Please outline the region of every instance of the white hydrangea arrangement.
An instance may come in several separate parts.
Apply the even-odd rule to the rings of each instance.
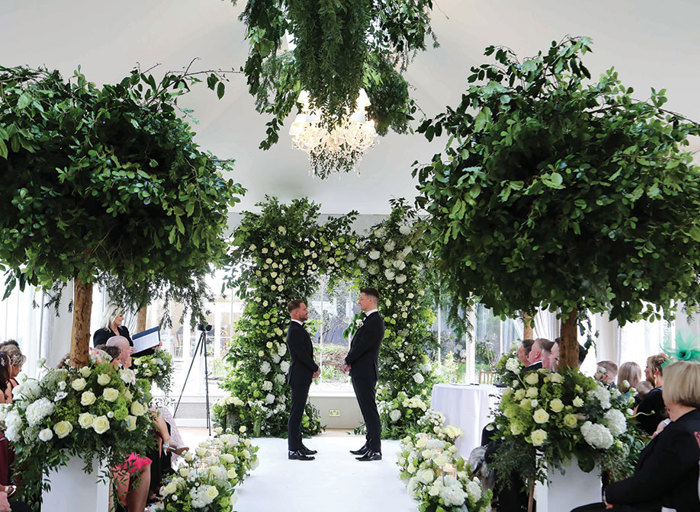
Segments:
[[[473,475],[467,462],[457,455],[458,450],[454,443],[463,434],[459,429],[451,426],[436,427],[429,433],[424,432],[407,436],[402,441],[397,463],[401,472],[401,477],[407,484],[407,488],[412,498],[418,502],[421,511],[441,512],[485,512],[490,510],[491,491],[484,490],[479,480]]]
[[[81,368],[68,367],[63,369],[41,367],[39,379],[24,379],[13,389],[13,404],[0,407],[0,426],[16,452],[17,462],[22,468],[25,494],[39,496],[42,477],[65,464],[72,457],[77,456],[87,463],[95,459],[106,462],[106,468],[123,464],[130,452],[144,453],[149,439],[148,430],[154,425],[148,410],[150,399],[150,381],[137,378],[132,370],[121,370],[109,363],[110,357],[102,352],[91,350],[89,364]]]
[[[216,428],[216,436],[202,443],[194,450],[185,454],[184,460],[173,475],[167,478],[160,490],[163,505],[155,510],[166,512],[229,512],[236,501],[235,489],[251,471],[258,467],[257,446],[252,445],[251,441],[241,434],[223,433],[222,429]]]
[[[499,363],[499,377],[511,385],[503,394],[495,415],[496,437],[502,444],[499,460],[516,460],[515,454],[529,454],[527,467],[515,468],[524,478],[534,474],[543,482],[546,468],[562,468],[574,457],[583,471],[591,471],[597,466],[599,470],[606,469],[609,461],[625,459],[630,453],[627,445],[633,444],[636,436],[629,422],[632,414],[633,398],[614,389],[609,389],[599,382],[576,371],[553,373],[545,369],[526,372],[520,363],[517,368],[512,357],[507,357]],[[504,475],[513,469],[504,466],[501,471]],[[498,472],[501,465],[497,462],[491,466]]]

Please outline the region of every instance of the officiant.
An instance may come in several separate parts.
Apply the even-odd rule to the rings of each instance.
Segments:
[[[93,333],[93,346],[106,344],[109,339],[116,336],[125,337],[133,348],[134,344],[127,326],[123,325],[124,319],[124,312],[123,308],[114,306],[107,309],[103,317],[102,326]],[[133,357],[139,357],[153,354],[156,348],[151,348],[134,354]]]

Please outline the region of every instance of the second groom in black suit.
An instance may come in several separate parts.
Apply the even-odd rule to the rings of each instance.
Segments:
[[[313,361],[313,347],[310,336],[303,326],[304,322],[308,320],[308,311],[306,305],[301,299],[290,301],[288,308],[291,318],[286,340],[291,359],[291,364],[288,372],[287,383],[292,388],[291,409],[288,424],[288,458],[292,460],[314,460],[315,451],[308,448],[302,443],[301,427],[302,419],[312,379],[320,374],[319,366]]]
[[[365,314],[365,320],[352,339],[350,350],[345,359],[344,370],[350,372],[353,388],[367,429],[366,444],[358,450],[350,451],[355,455],[361,455],[357,460],[364,461],[376,461],[382,459],[381,448],[381,424],[376,402],[376,385],[378,378],[378,356],[385,329],[384,322],[377,309],[379,294],[377,290],[372,288],[362,288],[359,301],[361,309]]]

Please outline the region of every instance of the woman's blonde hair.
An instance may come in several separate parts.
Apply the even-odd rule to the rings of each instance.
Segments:
[[[622,393],[627,392],[631,388],[637,389],[640,380],[642,375],[642,371],[639,365],[634,362],[625,362],[620,367],[617,378],[618,388]],[[628,382],[629,386],[623,385],[624,380]]]
[[[111,326],[114,321],[116,317],[124,314],[124,309],[118,306],[112,306],[108,307],[103,316],[101,327],[106,330],[111,330]]]
[[[661,372],[664,364],[669,360],[669,356],[663,353],[654,355],[647,357],[647,367],[651,369],[654,372],[658,371]]]
[[[679,361],[666,366],[663,370],[664,385],[663,386],[663,399],[666,404],[673,403],[695,408],[700,408],[700,363],[692,361]]]
[[[7,343],[0,347],[0,351],[8,355],[10,362],[13,366],[19,367],[23,366],[26,361],[26,356],[24,356],[18,346],[12,343]]]

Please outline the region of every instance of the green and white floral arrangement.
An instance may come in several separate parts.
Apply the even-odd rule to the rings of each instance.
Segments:
[[[40,497],[42,488],[48,490],[50,486],[47,476],[67,463],[70,458],[79,457],[85,464],[84,471],[91,472],[93,460],[103,464],[104,472],[96,477],[107,478],[109,469],[124,464],[130,452],[145,453],[149,440],[154,438],[147,433],[154,425],[147,406],[150,400],[150,382],[136,377],[132,370],[117,368],[109,363],[109,355],[91,349],[89,365],[81,368],[68,367],[64,369],[45,368],[42,362],[39,379],[24,378],[13,390],[13,404],[0,406],[0,422],[17,456],[16,465],[22,469],[22,493],[30,502]]]
[[[154,384],[167,395],[172,391],[173,360],[172,355],[167,351],[160,349],[156,349],[153,354],[139,357],[133,359],[133,369],[136,374],[137,378],[142,378],[150,381]]]
[[[289,364],[286,343],[286,333],[289,322],[287,304],[292,299],[310,297],[324,275],[332,280],[353,274],[348,262],[349,250],[357,241],[350,227],[355,214],[330,219],[322,225],[319,221],[319,206],[306,199],[298,199],[286,206],[274,198],[268,198],[264,203],[258,203],[262,213],[245,212],[232,242],[228,268],[230,275],[228,283],[246,303],[241,319],[237,323],[234,343],[227,357],[229,371],[223,385],[231,394],[213,406],[214,418],[219,425],[237,431],[242,425],[255,436],[277,436],[286,433],[290,402],[290,388],[285,384]],[[318,412],[308,403],[302,421],[302,431],[307,435],[317,434],[322,429]]]
[[[600,471],[614,470],[614,461],[625,461],[634,456],[630,448],[637,444],[638,433],[630,423],[633,413],[633,398],[576,371],[553,373],[545,369],[526,371],[514,354],[503,356],[497,367],[500,380],[508,385],[494,414],[495,438],[500,444],[497,457],[491,464],[500,482],[504,482],[513,471],[519,473],[523,481],[545,481],[547,469],[564,468],[574,458],[583,471],[590,472],[596,468]]]
[[[426,355],[437,344],[432,332],[434,315],[421,284],[421,275],[429,260],[422,242],[421,225],[414,210],[401,200],[392,201],[392,212],[386,220],[372,227],[364,237],[354,233],[350,227],[356,213],[329,219],[324,225],[318,222],[319,206],[303,198],[284,205],[269,197],[259,214],[245,213],[232,245],[229,283],[247,303],[236,328],[239,333],[227,358],[230,370],[224,386],[232,393],[214,405],[213,410],[218,425],[235,430],[243,424],[255,435],[278,436],[286,432],[290,392],[285,382],[289,364],[285,341],[289,317],[286,306],[291,298],[308,298],[318,286],[321,276],[329,277],[331,285],[339,279],[353,280],[358,288],[368,286],[377,288],[381,295],[378,308],[384,319],[386,330],[380,353],[378,401],[381,410],[385,437],[398,439],[415,429],[416,422],[429,405],[430,393],[435,377],[432,364]],[[302,422],[303,433],[311,436],[321,430],[317,412],[308,404]],[[396,401],[400,392],[423,402],[426,408],[406,407]],[[364,315],[358,314],[350,324],[348,335],[358,329]]]
[[[162,505],[158,510],[165,512],[230,512],[237,499],[235,489],[251,471],[257,468],[259,463],[257,455],[258,447],[253,445],[250,440],[241,435],[223,432],[221,428],[216,428],[217,436],[203,442],[192,452],[185,453],[184,460],[179,466],[175,474],[167,478],[160,490]]]
[[[484,490],[478,478],[473,475],[468,463],[461,457],[457,456],[458,451],[455,442],[462,434],[460,429],[450,426],[436,426],[431,431],[406,436],[402,441],[397,463],[401,472],[401,477],[407,484],[408,491],[412,498],[417,501],[422,512],[489,512],[492,494],[490,490]]]

